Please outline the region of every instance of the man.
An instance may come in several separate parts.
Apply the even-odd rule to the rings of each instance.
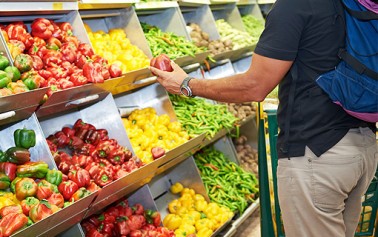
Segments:
[[[378,155],[375,137],[375,124],[370,124],[350,116],[339,106],[333,103],[315,82],[316,75],[332,70],[339,62],[337,51],[344,46],[345,28],[340,0],[277,0],[267,17],[265,29],[258,43],[249,69],[244,73],[215,80],[191,79],[178,65],[172,63],[174,72],[165,72],[151,67],[151,71],[158,76],[157,80],[171,93],[198,96],[225,102],[263,101],[265,97],[276,85],[280,84],[279,95],[278,123],[280,130],[277,147],[279,156],[278,171],[278,193],[286,236],[291,237],[305,236],[350,237],[354,236],[361,209],[361,199],[374,175],[377,165]]]

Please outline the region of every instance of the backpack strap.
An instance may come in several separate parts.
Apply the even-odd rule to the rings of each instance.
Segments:
[[[375,80],[378,80],[378,72],[376,72],[367,67],[362,63],[350,54],[344,49],[340,49],[338,53],[338,56],[349,65],[357,72],[360,74],[364,74],[371,78]]]
[[[364,11],[354,10],[350,8],[342,1],[342,3],[345,9],[349,14],[358,19],[363,20],[378,20],[378,14],[375,13],[371,11]]]

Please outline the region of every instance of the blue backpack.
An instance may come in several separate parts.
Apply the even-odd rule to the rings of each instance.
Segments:
[[[321,75],[316,80],[317,84],[329,95],[333,102],[343,107],[344,110],[351,115],[365,121],[372,122],[378,122],[378,14],[368,9],[356,0],[341,0],[344,6],[346,29],[346,36],[345,49],[340,49],[339,54],[341,60],[334,70]],[[373,2],[373,0],[358,0],[371,5],[374,9],[378,9],[378,4]]]

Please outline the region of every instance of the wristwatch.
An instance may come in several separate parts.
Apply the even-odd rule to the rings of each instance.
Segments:
[[[189,97],[195,97],[192,93],[192,91],[190,87],[189,86],[189,82],[192,78],[193,79],[195,78],[189,76],[185,78],[180,86],[180,91],[182,95]]]

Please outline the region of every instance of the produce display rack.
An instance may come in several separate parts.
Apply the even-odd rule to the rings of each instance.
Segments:
[[[57,131],[64,126],[71,125],[79,118],[98,127],[108,129],[110,137],[114,138],[123,146],[127,147],[134,153],[126,132],[123,126],[119,110],[123,108],[135,108],[152,107],[160,114],[168,114],[173,122],[177,119],[166,91],[156,81],[156,77],[152,75],[148,69],[144,68],[124,74],[120,77],[107,80],[102,84],[89,84],[56,92],[43,103],[41,102],[48,89],[44,88],[0,98],[0,132],[1,150],[11,145],[9,139],[15,129],[26,126],[34,129],[37,134],[37,145],[31,150],[32,160],[42,160],[48,163],[50,168],[57,168],[45,140],[47,136]],[[40,16],[57,21],[66,21],[71,23],[74,29],[74,34],[83,42],[90,43],[84,27],[84,22],[96,30],[107,31],[112,28],[122,28],[132,43],[136,45],[151,59],[152,54],[140,27],[140,22],[146,22],[159,26],[162,30],[174,32],[191,40],[186,28],[187,23],[194,20],[210,32],[211,37],[218,39],[220,34],[216,32],[214,20],[225,16],[238,28],[242,28],[240,14],[235,1],[211,1],[184,0],[176,2],[164,2],[152,5],[139,3],[139,1],[111,1],[92,0],[49,2],[51,1],[40,1],[21,5],[19,1],[0,2],[0,23],[8,23],[17,20],[24,21],[29,29],[32,21]],[[213,144],[227,153],[231,160],[238,163],[231,139],[227,137],[228,131],[223,129],[210,139],[203,134],[193,138],[184,144],[167,152],[164,156],[145,166],[107,185],[101,189],[42,220],[16,233],[11,236],[85,236],[79,222],[85,218],[99,211],[120,198],[127,196],[163,212],[164,207],[158,199],[157,189],[170,186],[159,186],[168,176],[171,181],[176,180],[207,196],[191,156],[201,148]],[[249,67],[252,47],[241,50],[237,50],[214,57],[218,62],[210,71],[206,71],[204,75],[206,79],[212,79],[241,72]],[[202,77],[200,66],[208,55],[208,51],[192,57],[179,58],[174,61],[196,77]],[[221,236],[232,236],[240,224],[259,207],[259,199],[235,220],[230,220],[217,234]],[[241,122],[241,128],[250,134],[257,134],[254,117],[250,117]],[[2,34],[0,34],[0,50],[13,62]],[[194,180],[191,172],[197,172],[197,181]],[[182,180],[184,172],[189,172],[186,180]],[[257,6],[257,2],[245,3]]]

